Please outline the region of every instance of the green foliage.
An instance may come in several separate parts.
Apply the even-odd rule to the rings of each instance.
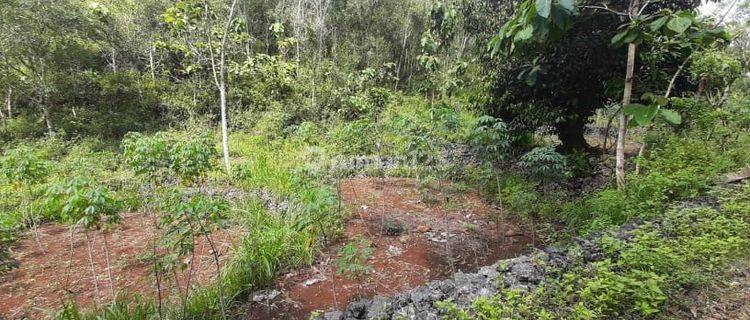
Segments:
[[[630,232],[631,236],[625,240],[618,236],[618,231],[609,231],[598,241],[605,254],[616,258],[587,263],[579,261],[563,270],[549,269],[545,282],[531,292],[501,288],[500,293],[494,296],[477,298],[469,309],[461,309],[449,300],[437,303],[444,317],[455,319],[602,319],[625,318],[631,319],[652,318],[663,312],[667,305],[667,300],[682,292],[686,288],[694,288],[704,286],[716,280],[717,272],[738,255],[747,254],[747,245],[750,241],[748,215],[735,210],[748,205],[748,184],[741,187],[724,191],[721,210],[698,206],[668,210],[654,223],[645,223]],[[569,254],[576,255],[572,249]]]
[[[169,147],[167,139],[164,134],[158,133],[150,137],[139,133],[128,133],[122,141],[125,162],[135,173],[146,175],[155,175],[165,168],[169,168]]]
[[[375,139],[372,139],[376,131],[372,122],[366,119],[362,119],[340,125],[328,133],[331,140],[331,146],[339,153],[343,155],[360,155],[373,154],[376,150]]]
[[[677,125],[681,124],[682,120],[681,115],[673,110],[666,109],[662,107],[668,104],[667,98],[655,95],[652,93],[645,93],[641,98],[642,101],[650,103],[647,105],[636,103],[627,104],[623,109],[623,113],[632,117],[629,126],[634,127],[639,125],[643,126],[651,124],[657,116],[672,124]]]
[[[697,54],[690,67],[690,74],[693,80],[698,81],[705,81],[703,89],[711,93],[715,90],[719,91],[723,90],[741,76],[743,69],[740,61],[728,53],[716,49],[703,51]]]
[[[579,13],[573,1],[567,0],[554,1],[550,0],[526,0],[520,4],[514,17],[502,26],[495,37],[489,42],[489,48],[494,55],[500,53],[511,55],[518,51],[531,43],[536,42],[540,43],[549,40],[555,41],[564,35],[573,22],[573,17]],[[536,68],[526,77],[532,77],[540,70]]]
[[[347,274],[351,279],[364,277],[371,272],[372,266],[368,265],[367,261],[371,258],[373,250],[369,241],[363,239],[359,239],[356,241],[351,241],[341,248],[340,256],[337,262],[339,274]]]
[[[227,223],[226,218],[227,205],[224,201],[201,195],[191,196],[186,195],[178,190],[172,190],[165,201],[165,214],[161,215],[160,225],[166,230],[164,239],[166,246],[170,249],[165,261],[167,265],[182,264],[182,256],[193,252],[196,238],[209,236],[218,229],[226,227]]]
[[[257,120],[254,128],[254,132],[270,140],[284,137],[284,130],[287,126],[290,115],[282,111],[271,110],[269,111],[263,112]]]
[[[664,285],[666,276],[661,276],[653,272],[631,269],[623,273],[614,272],[612,262],[607,259],[593,264],[591,279],[585,282],[580,291],[580,296],[582,301],[587,308],[597,314],[604,316],[623,315],[622,312],[635,311],[642,316],[647,317],[660,311],[663,303],[667,298],[662,289]]]
[[[146,176],[150,179],[161,179],[173,174],[188,183],[193,182],[214,168],[215,158],[217,153],[210,135],[205,133],[198,136],[190,136],[181,139],[168,137],[165,133],[161,132],[149,137],[139,133],[129,133],[122,142],[126,164],[137,174]]]
[[[27,116],[17,116],[10,119],[6,119],[0,123],[0,141],[17,141],[42,136],[44,132],[43,128],[37,124],[34,120]]]
[[[296,136],[303,140],[306,143],[311,144],[315,144],[319,141],[320,130],[316,124],[312,122],[302,122],[297,128],[296,132]]]
[[[473,146],[478,149],[482,153],[484,157],[492,161],[498,161],[503,159],[510,146],[510,139],[507,125],[500,119],[495,118],[491,116],[486,115],[479,118],[475,129],[470,136],[470,140]]]
[[[535,207],[539,202],[539,195],[534,188],[534,184],[526,180],[519,176],[512,175],[505,178],[502,183],[500,193],[505,203],[510,209],[519,214],[525,216],[536,213]]]
[[[640,175],[630,174],[629,181],[623,189],[605,188],[596,193],[566,204],[562,210],[570,229],[599,230],[618,225],[634,218],[653,218],[672,202],[690,198],[706,192],[714,185],[717,176],[744,164],[744,156],[735,159],[732,153],[721,152],[721,145],[712,144],[708,145],[702,140],[691,138],[681,138],[667,135],[660,144],[656,145],[649,156],[638,160],[643,171]]]
[[[80,177],[76,177],[63,182],[52,185],[46,192],[46,206],[48,214],[59,219],[76,225],[80,225],[87,229],[100,228],[105,224],[110,224],[118,222],[120,218],[118,214],[119,204],[117,200],[111,197],[107,189],[98,185],[92,181]]]
[[[325,240],[333,238],[339,233],[341,228],[340,224],[343,219],[343,214],[337,206],[339,206],[339,200],[334,192],[331,188],[324,187],[320,188],[312,188],[302,191],[298,201],[301,207],[301,211],[292,217],[293,223],[297,230],[309,232],[315,237],[321,236]]]
[[[170,151],[170,170],[184,181],[191,182],[201,177],[214,168],[217,154],[212,138],[209,134],[205,133],[186,141],[178,141],[173,144]]]
[[[529,171],[530,175],[534,178],[542,181],[565,177],[566,171],[566,157],[556,152],[553,148],[547,147],[537,147],[528,152],[521,157],[518,164]]]
[[[145,298],[137,294],[135,297],[126,299],[122,297],[118,297],[115,302],[102,306],[100,310],[94,310],[82,311],[78,306],[74,300],[66,300],[61,310],[54,315],[54,320],[129,320],[136,319],[141,320],[158,319],[157,308],[153,300]]]
[[[225,280],[227,292],[244,292],[254,286],[262,286],[271,282],[276,274],[284,268],[297,266],[312,263],[315,240],[315,234],[309,232],[305,229],[300,230],[294,218],[289,219],[271,214],[262,209],[259,202],[246,207],[246,219],[250,219],[248,226],[254,230],[243,239],[238,249],[235,256],[227,267],[225,273]]]
[[[13,183],[28,184],[36,182],[45,176],[47,172],[46,162],[39,157],[36,150],[28,147],[13,148],[15,149],[6,150],[3,156],[0,160],[0,168],[4,177],[9,181]]]

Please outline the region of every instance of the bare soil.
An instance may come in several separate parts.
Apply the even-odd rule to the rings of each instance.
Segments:
[[[272,299],[258,299],[247,304],[247,319],[307,319],[311,312],[343,308],[348,301],[379,295],[392,295],[436,279],[445,278],[458,271],[470,272],[501,259],[520,255],[536,243],[532,234],[523,231],[514,220],[503,216],[502,210],[485,202],[475,190],[455,190],[447,182],[430,187],[420,186],[416,180],[400,178],[358,178],[341,182],[342,203],[351,213],[340,240],[321,250],[315,263],[311,266],[290,271],[277,279],[274,289],[280,293]],[[113,299],[106,270],[104,239],[106,234],[115,295],[130,297],[137,294],[152,298],[156,293],[152,259],[154,235],[159,236],[164,231],[155,229],[153,215],[145,213],[126,213],[119,227],[106,231],[89,231],[93,246],[93,257],[100,293],[98,299],[93,282],[85,233],[79,229],[72,233],[68,225],[45,224],[33,232],[28,230],[14,246],[12,255],[18,266],[0,278],[0,319],[46,318],[60,308],[66,299],[74,299],[80,308],[92,308],[99,302],[106,303]],[[192,267],[164,276],[161,295],[175,300],[185,288],[188,271],[193,270],[193,285],[209,283],[217,275],[207,241],[200,239],[196,243],[196,258],[184,260]],[[371,272],[361,277],[338,273],[339,251],[346,242],[362,239],[372,242],[373,253],[367,264],[372,267]],[[241,238],[243,230],[235,227],[217,232],[212,237],[223,263],[231,254],[232,243]]]
[[[154,228],[153,215],[144,213],[128,213],[123,215],[123,221],[117,228],[107,231],[90,231],[89,236],[93,244],[93,257],[101,297],[97,299],[87,246],[86,235],[80,228],[72,234],[69,226],[57,224],[47,224],[40,227],[34,232],[28,231],[13,248],[13,257],[18,266],[0,278],[0,319],[37,319],[51,316],[68,299],[74,299],[80,308],[91,308],[99,301],[106,303],[113,299],[106,267],[104,235],[107,239],[114,295],[132,296],[136,294],[153,297],[156,291],[152,260],[154,235],[163,232]],[[196,240],[196,264],[189,257],[184,261],[193,267],[193,284],[206,283],[217,274],[210,247],[204,238]],[[222,260],[225,261],[234,239],[239,239],[241,231],[237,227],[213,233],[212,239]],[[162,286],[162,295],[175,297],[177,292],[185,290],[187,276],[191,268],[165,276]]]
[[[316,263],[310,267],[292,271],[277,280],[274,289],[280,293],[273,299],[254,301],[252,294],[247,309],[247,319],[308,319],[311,312],[344,308],[349,301],[378,295],[390,296],[436,279],[446,278],[458,271],[470,272],[501,259],[518,256],[535,244],[534,236],[520,230],[516,222],[503,216],[502,210],[485,202],[475,190],[446,191],[441,188],[434,189],[419,186],[416,180],[401,178],[358,178],[342,182],[342,202],[353,213],[345,228],[342,241],[325,249]],[[355,278],[347,274],[339,274],[337,261],[341,247],[347,242],[362,239],[372,242],[373,254],[367,262],[372,268],[369,274]],[[403,234],[394,235],[392,231],[394,225],[403,226]]]

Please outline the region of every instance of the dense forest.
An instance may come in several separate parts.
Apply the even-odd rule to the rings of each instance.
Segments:
[[[733,0],[369,0],[0,0],[0,319],[750,319],[750,1]]]

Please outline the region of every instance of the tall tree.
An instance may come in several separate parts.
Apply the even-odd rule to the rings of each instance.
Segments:
[[[52,95],[56,93],[58,83],[66,79],[58,75],[80,72],[88,66],[95,65],[96,48],[98,40],[91,23],[79,2],[66,0],[54,2],[39,0],[20,1],[12,0],[0,3],[0,61],[3,65],[3,70],[12,78],[19,80],[15,89],[29,98],[31,104],[40,110],[48,135],[54,135],[55,130],[52,119],[53,104]]]
[[[233,51],[229,49],[230,35],[237,30],[235,18],[238,0],[233,0],[230,5],[220,1],[216,3],[187,0],[179,2],[167,10],[162,16],[176,37],[172,40],[179,44],[169,47],[174,48],[189,59],[182,60],[183,66],[182,71],[189,75],[195,73],[200,77],[200,69],[208,68],[219,95],[220,123],[222,138],[223,161],[227,174],[231,174],[231,167],[229,155],[227,112],[227,67],[229,56]]]
[[[627,18],[630,1],[615,1],[611,2],[587,1],[577,4],[569,0],[548,0],[530,1],[526,0],[519,5],[515,15],[500,30],[490,43],[490,47],[495,56],[502,55],[503,59],[492,59],[485,62],[494,82],[490,107],[494,112],[508,122],[510,129],[517,133],[527,133],[541,126],[554,126],[565,150],[582,150],[588,148],[584,135],[584,128],[589,118],[597,110],[616,98],[615,88],[625,89],[621,70],[627,69],[627,55],[621,47],[611,46],[611,39],[618,33],[618,29]],[[676,10],[695,8],[700,2],[692,0],[651,3],[647,13],[653,13],[665,8]],[[671,66],[678,64],[666,62]]]

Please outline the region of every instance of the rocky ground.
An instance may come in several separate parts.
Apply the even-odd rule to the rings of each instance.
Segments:
[[[533,290],[548,277],[553,277],[574,267],[588,264],[610,258],[617,260],[617,256],[609,256],[599,247],[598,242],[603,234],[595,234],[587,238],[577,238],[566,248],[549,247],[510,259],[501,260],[491,265],[483,267],[474,273],[457,273],[447,280],[433,281],[425,285],[388,297],[379,296],[371,299],[352,302],[342,311],[334,311],[323,314],[317,319],[334,320],[377,319],[441,319],[436,302],[450,300],[459,308],[468,309],[477,297],[492,297],[502,288],[518,289],[528,291]],[[747,261],[739,261],[727,270],[726,279],[717,282],[713,288],[698,288],[685,292],[683,297],[673,297],[676,306],[682,305],[674,310],[670,308],[664,313],[668,316],[683,319],[750,319],[750,274]],[[679,204],[674,208],[681,209],[702,206],[720,208],[719,204],[715,198],[708,196],[702,196]],[[639,224],[625,224],[613,236],[620,240],[628,241]]]
[[[326,313],[319,318],[327,320],[378,319],[440,319],[435,302],[450,300],[460,307],[468,307],[479,296],[489,297],[497,293],[501,287],[525,290],[532,290],[543,281],[549,270],[563,270],[581,256],[588,263],[606,258],[593,239],[579,239],[575,241],[580,247],[580,251],[550,247],[525,255],[510,259],[499,261],[492,265],[483,267],[474,273],[455,273],[452,278],[432,282],[388,298],[379,296],[372,299],[350,303],[344,311],[334,311]],[[628,225],[621,228],[620,237],[627,237],[634,225]]]

